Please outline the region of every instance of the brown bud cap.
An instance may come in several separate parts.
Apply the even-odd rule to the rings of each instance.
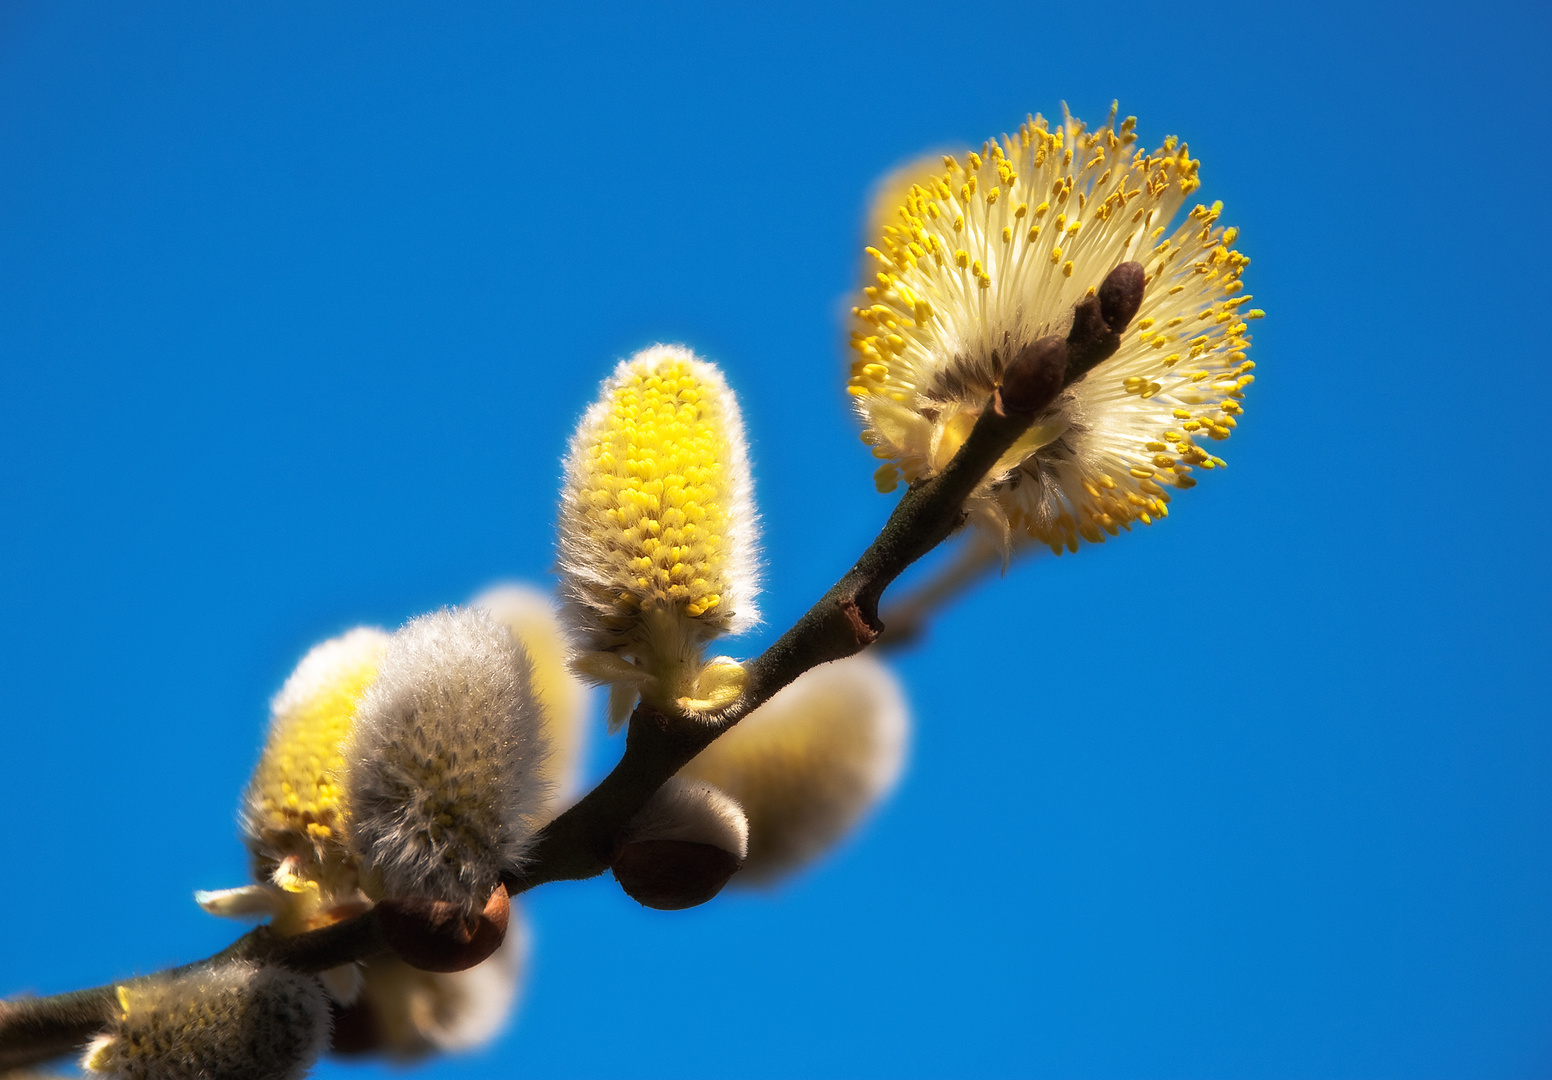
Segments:
[[[625,892],[644,906],[662,910],[679,910],[703,904],[716,896],[731,877],[743,864],[736,854],[715,845],[668,839],[650,839],[621,844],[612,865],[613,874]]]
[[[485,960],[500,946],[506,934],[510,912],[510,902],[505,886],[498,885],[481,913],[471,914],[459,904],[426,898],[386,899],[373,909],[385,941],[402,960],[420,970],[445,973],[465,970]]]
[[[1011,359],[1005,368],[998,393],[1002,412],[1007,415],[1031,419],[1052,402],[1061,390],[1068,365],[1068,346],[1060,338],[1049,336],[1024,345]]]
[[[1143,299],[1145,287],[1145,272],[1141,262],[1129,261],[1119,265],[1108,274],[1098,290],[1101,313],[1106,324],[1117,333],[1123,332],[1137,314]]]

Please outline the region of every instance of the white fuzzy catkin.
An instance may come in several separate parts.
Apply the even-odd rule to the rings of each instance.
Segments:
[[[329,1040],[330,1003],[317,979],[279,967],[236,961],[174,977],[164,977],[119,988],[120,1015],[89,1047],[81,1063],[88,1072],[118,1080],[296,1080],[305,1075]]]
[[[665,783],[633,818],[624,831],[622,838],[627,843],[658,840],[671,840],[714,846],[744,859],[749,851],[749,822],[743,810],[735,800],[707,782],[674,777]]]
[[[552,598],[548,594],[516,582],[491,587],[469,603],[471,607],[482,609],[508,628],[530,659],[533,685],[543,708],[545,731],[550,752],[543,769],[552,791],[548,813],[556,814],[580,794],[581,768],[586,749],[589,694],[583,682],[573,674],[568,664],[569,643]]]
[[[369,891],[396,897],[421,896],[456,902],[476,911],[485,904],[503,871],[519,865],[533,837],[535,816],[542,812],[546,792],[541,708],[532,687],[529,661],[506,628],[479,609],[447,609],[413,619],[392,637],[372,685],[362,697],[346,754],[350,836],[361,859]]]
[[[521,907],[513,905],[504,942],[489,958],[469,970],[450,973],[435,973],[418,970],[393,956],[366,963],[361,1002],[372,1010],[376,1029],[384,1041],[383,1048],[390,1057],[406,1062],[437,1052],[451,1053],[471,1051],[487,1044],[499,1035],[511,1018],[527,963],[530,937]]]
[[[884,665],[864,655],[813,668],[716,740],[681,771],[680,776],[713,784],[739,802],[749,822],[749,852],[742,871],[734,880],[745,885],[770,882],[818,856],[844,836],[894,785],[902,769],[909,728],[907,704],[896,680]]]

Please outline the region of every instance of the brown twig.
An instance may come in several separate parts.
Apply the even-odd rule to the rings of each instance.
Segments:
[[[1142,267],[1132,262],[1113,270],[1096,292],[1078,303],[1067,339],[1044,338],[1025,346],[1005,364],[1002,385],[993,393],[963,445],[940,474],[911,485],[876,538],[851,569],[781,637],[746,666],[747,680],[742,696],[722,711],[671,717],[643,704],[632,715],[623,758],[595,789],[542,830],[527,864],[502,879],[512,896],[546,882],[594,877],[608,868],[619,833],[661,785],[716,738],[810,668],[855,654],[877,641],[884,628],[877,609],[884,590],[906,569],[962,525],[964,504],[999,459],[1061,391],[1114,351],[1142,296]],[[0,1070],[41,1063],[79,1048],[111,1020],[117,1005],[116,984],[65,994],[0,1002]],[[325,928],[282,938],[259,926],[214,957],[161,974],[176,975],[224,960],[247,959],[278,963],[299,971],[315,972],[392,952],[381,917],[386,904]],[[397,920],[407,917],[403,905],[392,912]]]
[[[743,694],[724,711],[694,715],[689,724],[643,705],[632,714],[624,756],[598,787],[542,830],[528,864],[503,880],[514,894],[550,881],[593,877],[607,869],[615,837],[658,788],[716,738],[810,668],[856,654],[876,640],[883,629],[877,607],[884,590],[906,568],[941,542],[963,522],[963,504],[1000,458],[1066,383],[1067,351],[1058,339],[1041,339],[1024,349],[1007,364],[1002,385],[991,397],[963,445],[942,472],[909,488],[872,544],[850,570],[780,638],[746,666],[747,680]]]

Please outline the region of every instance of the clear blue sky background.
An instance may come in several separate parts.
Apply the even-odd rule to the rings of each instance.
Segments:
[[[260,741],[267,699],[310,643],[360,621],[390,625],[509,576],[539,581],[549,568],[559,455],[570,427],[615,359],[655,340],[681,340],[721,362],[745,403],[769,547],[768,625],[744,649],[785,626],[843,570],[889,511],[845,403],[839,310],[856,263],[867,186],[894,162],[930,146],[981,141],[1037,110],[1100,117],[1117,96],[1148,142],[1179,132],[1254,260],[1259,377],[1226,459],[1162,524],[1074,557],[1032,560],[956,609],[900,666],[920,723],[912,767],[896,798],[853,845],[788,888],[675,914],[639,910],[606,879],[546,888],[530,897],[538,953],[517,1026],[485,1055],[428,1068],[426,1076],[1534,1077],[1552,1073],[1552,754],[1547,698],[1548,7],[1538,4],[1174,8],[1140,4],[566,5],[20,3],[0,5],[0,597],[0,993],[63,990],[208,954],[234,932],[193,907],[189,892],[244,879],[233,808]],[[379,1073],[326,1064],[325,1078]]]

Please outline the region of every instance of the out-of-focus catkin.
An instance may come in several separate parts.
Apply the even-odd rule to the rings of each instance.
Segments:
[[[336,1046],[348,1024],[360,1024],[362,1045],[351,1050],[377,1051],[404,1063],[436,1053],[468,1052],[490,1043],[506,1026],[517,1001],[528,955],[528,932],[520,909],[514,904],[506,936],[500,948],[481,964],[461,972],[441,973],[422,971],[392,956],[366,962],[360,1001],[342,1020]]]
[[[737,883],[750,884],[770,882],[808,862],[836,843],[895,785],[903,763],[909,727],[907,704],[897,682],[884,665],[864,655],[811,669],[711,744],[683,769],[679,776],[710,783],[739,802],[749,822],[749,851]]]
[[[734,699],[743,686],[743,668],[726,658],[704,662],[703,644],[719,635],[744,629],[757,621],[757,528],[741,416],[732,392],[716,367],[675,346],[654,346],[621,363],[579,425],[567,459],[561,510],[559,554],[565,610],[582,650],[576,669],[611,688],[611,724],[621,723],[638,693],[655,706],[681,710],[715,708]]]
[[[578,795],[580,771],[587,744],[588,694],[585,686],[570,669],[567,635],[550,595],[526,585],[513,583],[496,586],[474,598],[469,606],[487,611],[496,621],[506,626],[530,658],[532,685],[542,707],[544,730],[549,753],[540,770],[550,788],[550,813],[558,813]]]
[[[330,1006],[318,979],[282,968],[238,961],[177,976],[166,976],[119,987],[119,1015],[88,1049],[81,1064],[89,1073],[123,1080],[296,1080],[306,1074],[327,1042],[330,1029]]]

